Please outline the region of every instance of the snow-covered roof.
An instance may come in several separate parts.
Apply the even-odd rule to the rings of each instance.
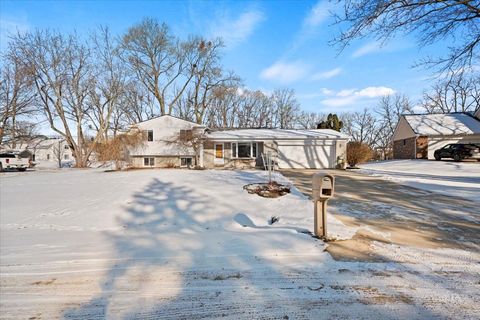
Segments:
[[[293,140],[297,139],[299,140],[310,139],[349,139],[348,135],[329,129],[300,130],[274,129],[238,129],[236,130],[215,131],[208,134],[207,137],[213,140],[273,140],[271,139],[280,140]]]
[[[16,149],[18,150],[33,149],[47,149],[51,148],[53,144],[57,145],[59,142],[64,143],[65,139],[64,138],[56,137],[46,137],[42,136],[44,137],[39,137],[30,139],[26,141],[18,140],[16,142]],[[7,145],[3,145],[5,146],[0,146],[0,149],[11,149],[11,147]],[[73,138],[76,139],[76,137]]]
[[[160,120],[161,119],[168,119],[166,118],[176,121],[178,121],[191,124],[195,126],[196,127],[205,127],[205,126],[197,124],[196,122],[189,121],[175,116],[169,115],[161,115],[139,122],[135,123],[130,125],[130,127],[134,127],[138,125],[144,125],[144,124]]]
[[[404,115],[405,119],[411,127],[415,134],[428,136],[433,135],[455,135],[476,134],[480,134],[480,121],[477,119],[465,113],[450,113],[448,114],[434,114],[412,115]]]

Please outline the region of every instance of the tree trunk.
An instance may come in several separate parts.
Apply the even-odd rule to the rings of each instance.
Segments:
[[[12,117],[12,124],[11,133],[12,149],[16,149],[16,134],[15,129],[16,131],[16,117],[15,112]]]
[[[62,161],[61,157],[62,159],[61,154],[62,156],[61,151],[61,141],[59,141],[58,144],[58,158],[57,156],[58,163],[58,167],[61,168],[62,168],[62,164],[61,161]]]

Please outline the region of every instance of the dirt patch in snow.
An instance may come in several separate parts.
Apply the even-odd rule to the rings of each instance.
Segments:
[[[377,262],[384,262],[389,260],[384,257],[375,253],[371,245],[371,240],[362,235],[356,234],[352,239],[346,240],[340,240],[329,242],[327,248],[325,249],[335,260],[340,261],[354,261]]]
[[[51,278],[53,279],[42,281],[37,281],[32,283],[32,285],[49,285],[53,284],[56,280],[56,278]]]

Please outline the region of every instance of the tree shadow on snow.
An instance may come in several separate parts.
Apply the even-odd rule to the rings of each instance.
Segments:
[[[349,285],[352,279],[348,274],[340,278],[336,277],[337,270],[323,264],[311,269],[304,269],[301,260],[293,266],[282,266],[280,260],[261,254],[268,249],[285,248],[300,237],[306,243],[317,240],[302,234],[305,229],[290,227],[294,232],[287,232],[271,227],[272,232],[247,233],[238,224],[257,229],[267,229],[267,227],[257,226],[247,215],[240,213],[235,216],[217,210],[237,210],[229,205],[229,198],[221,202],[208,198],[208,191],[200,192],[202,186],[185,187],[177,183],[163,182],[155,177],[147,187],[133,195],[134,200],[118,218],[118,223],[124,230],[106,233],[106,239],[113,244],[114,252],[111,264],[99,284],[99,293],[83,305],[65,310],[63,314],[64,319],[131,319],[160,318],[164,319],[239,318],[316,318],[320,313],[326,317],[342,317],[373,314],[377,317],[388,318],[392,316],[388,311],[359,301],[357,293],[338,289]],[[418,309],[413,306],[407,306],[408,315],[418,315]],[[422,313],[428,317],[435,316],[428,313]],[[321,245],[317,254],[322,255]]]

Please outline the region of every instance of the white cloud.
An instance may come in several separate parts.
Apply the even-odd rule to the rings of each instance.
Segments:
[[[332,98],[322,100],[321,103],[327,106],[334,107],[341,107],[350,105],[354,104],[357,100],[355,97],[351,96],[350,97]]]
[[[245,12],[235,19],[225,16],[219,19],[215,19],[216,21],[211,26],[211,30],[210,35],[213,37],[219,37],[223,39],[228,49],[231,48],[248,39],[253,33],[255,29],[265,18],[263,12],[255,10]]]
[[[361,103],[369,100],[387,95],[395,94],[395,90],[391,88],[383,86],[378,86],[376,87],[368,87],[361,89],[344,89],[337,92],[327,89],[322,88],[322,92],[327,92],[326,96],[330,96],[330,97],[321,101],[321,103],[327,106],[334,107],[340,107],[352,105]]]
[[[322,94],[327,95],[331,95],[335,93],[334,91],[327,88],[321,88],[320,91]]]
[[[336,92],[336,96],[341,97],[346,97],[354,95],[356,89],[344,89],[342,90],[337,93]]]
[[[396,38],[391,40],[387,43],[382,43],[377,41],[373,41],[369,42],[358,48],[352,53],[352,58],[358,58],[370,54],[382,52],[394,52],[403,50],[413,47],[412,42],[409,42],[404,39]]]
[[[325,0],[320,0],[310,11],[308,15],[306,17],[304,21],[304,26],[314,27],[318,26],[328,18],[330,14],[330,10],[332,7],[331,3]]]
[[[269,67],[265,69],[261,72],[260,77],[265,80],[270,80],[285,84],[291,83],[296,81],[300,79],[305,76],[307,72],[308,66],[298,61],[290,62],[286,62],[278,61]]]
[[[333,69],[315,74],[312,76],[312,80],[320,80],[329,79],[334,77],[337,76],[343,72],[342,68],[335,68]]]
[[[353,52],[352,56],[353,58],[357,58],[365,55],[382,51],[382,46],[377,42],[374,41],[372,42],[367,43],[359,48]]]
[[[380,97],[382,96],[394,94],[395,92],[396,91],[391,88],[385,87],[383,86],[379,86],[381,87],[368,87],[355,92],[354,91],[354,95],[356,95],[360,97],[367,97],[371,98]]]

